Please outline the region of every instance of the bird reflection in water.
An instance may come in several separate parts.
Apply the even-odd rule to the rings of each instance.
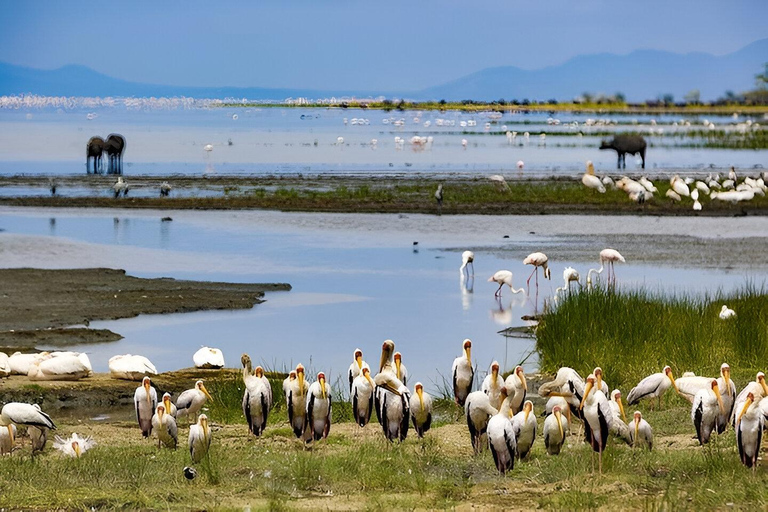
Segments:
[[[55,236],[56,232],[56,218],[51,217],[53,218],[49,218],[49,232],[51,236]]]
[[[468,278],[464,273],[460,273],[460,285],[462,305],[463,310],[467,311],[471,308],[473,297],[474,275],[470,275]]]
[[[497,307],[490,310],[490,316],[496,324],[503,326],[510,326],[513,321],[513,309],[524,306],[527,298],[523,296],[511,299],[505,309],[501,297],[497,297],[496,302]]]

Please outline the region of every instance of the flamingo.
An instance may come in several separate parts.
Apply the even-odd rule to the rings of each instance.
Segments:
[[[471,275],[474,275],[474,252],[467,250],[462,253],[462,264],[460,268],[460,273],[464,273],[466,268],[466,275],[469,276],[469,270],[468,265],[471,265],[472,269]]]
[[[499,284],[499,287],[495,293],[495,297],[501,297],[501,291],[504,284],[508,285],[512,293],[516,294],[525,292],[525,290],[521,288],[519,289],[515,289],[512,284],[513,274],[511,271],[505,270],[499,270],[492,276],[488,280],[488,282],[494,282]]]
[[[538,252],[529,254],[524,260],[522,264],[534,266],[534,270],[526,281],[529,289],[530,280],[536,273],[536,280],[535,282],[538,296],[538,267],[543,267],[544,277],[551,280],[551,273],[548,267],[548,258],[544,253]]]
[[[563,275],[564,283],[563,287],[556,288],[555,292],[556,296],[560,291],[566,291],[570,294],[571,287],[570,284],[575,281],[581,289],[580,277],[579,273],[575,269],[571,267],[564,268]]]
[[[600,253],[600,263],[601,265],[599,269],[590,269],[588,273],[587,280],[588,287],[592,284],[591,276],[592,273],[601,274],[604,268],[605,263],[609,263],[608,280],[609,285],[613,279],[613,284],[615,284],[615,273],[614,266],[615,262],[626,262],[625,258],[616,250],[608,248],[602,250]]]

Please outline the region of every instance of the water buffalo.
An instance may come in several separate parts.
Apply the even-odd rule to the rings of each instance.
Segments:
[[[108,174],[122,174],[122,157],[126,144],[125,140],[121,135],[115,134],[110,134],[106,140],[104,150],[106,151],[108,158]]]
[[[102,156],[105,148],[105,142],[101,137],[95,136],[87,142],[87,158],[86,163],[87,173],[90,173],[90,161],[93,157],[93,173],[95,174],[100,173]]]
[[[626,168],[625,155],[628,153],[633,155],[639,154],[642,160],[642,168],[645,169],[645,153],[647,145],[643,137],[639,135],[618,134],[610,141],[603,140],[599,150],[610,149],[617,151],[618,155],[618,162],[617,169]]]

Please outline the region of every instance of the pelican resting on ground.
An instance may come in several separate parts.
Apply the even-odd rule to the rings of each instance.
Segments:
[[[593,451],[598,453],[599,465],[599,471],[602,475],[602,454],[606,447],[607,442],[612,420],[612,416],[608,400],[602,391],[596,388],[596,379],[594,375],[589,375],[587,379],[581,404],[584,420],[585,437],[592,447]],[[593,472],[594,470],[594,453],[593,455]]]
[[[761,398],[755,399],[753,394],[749,392],[743,406],[737,417],[736,422],[737,442],[740,458],[743,464],[755,472],[760,451],[762,435],[765,425],[765,419],[759,405],[762,400]]]
[[[152,418],[157,406],[157,394],[155,388],[151,386],[151,382],[150,378],[145,376],[142,380],[141,386],[137,387],[134,394],[134,403],[138,423],[142,432],[143,437],[148,438],[152,431]]]
[[[286,396],[289,423],[290,423],[294,433],[297,438],[302,438],[306,428],[306,403],[309,386],[305,379],[305,371],[303,366],[300,362],[296,368],[296,379],[289,383],[289,392]]]
[[[633,448],[642,447],[646,447],[650,450],[652,450],[653,442],[653,435],[651,427],[645,419],[643,419],[640,411],[635,411],[632,420],[627,425],[629,431],[630,443]]]
[[[641,399],[648,398],[658,398],[658,407],[660,408],[661,397],[668,388],[674,387],[675,391],[679,393],[671,368],[669,366],[665,366],[662,372],[653,374],[641,380],[630,392],[627,399],[629,405],[637,404]]]
[[[305,440],[309,442],[327,438],[330,430],[332,405],[329,390],[325,380],[325,373],[319,372],[316,380],[309,388],[306,405],[306,436]]]
[[[492,276],[488,280],[488,282],[494,282],[500,285],[495,293],[495,297],[501,297],[502,288],[505,284],[510,287],[511,293],[515,294],[520,293],[524,293],[525,289],[521,288],[516,290],[513,286],[513,272],[506,270],[499,270]]]
[[[590,161],[586,161],[586,171],[581,180],[584,185],[588,188],[594,189],[601,193],[605,193],[606,189],[600,179],[594,173],[594,164]]]
[[[161,403],[156,406],[156,411],[151,420],[153,430],[158,440],[158,448],[164,445],[168,448],[176,449],[178,440],[177,425],[174,417],[166,412],[164,404]]]
[[[487,444],[486,434],[488,423],[490,418],[498,413],[498,410],[490,405],[489,397],[481,391],[476,391],[469,394],[464,405],[466,419],[470,435],[473,451],[476,454],[481,453]],[[502,394],[503,400],[507,401],[506,389]]]
[[[0,429],[6,430],[10,439],[10,446],[13,447],[16,432],[15,425],[24,425],[28,427],[36,427],[47,432],[48,428],[55,431],[56,427],[50,416],[43,412],[37,404],[31,404],[16,402],[11,402],[4,405],[0,411]],[[33,452],[36,450],[33,444]]]
[[[410,399],[410,408],[411,418],[418,437],[423,439],[424,433],[430,430],[432,418],[432,399],[430,395],[424,392],[422,382],[417,382],[414,387],[414,394]]]
[[[560,405],[555,405],[552,409],[552,413],[545,418],[543,429],[544,442],[546,450],[549,455],[558,455],[560,452],[565,442],[566,432],[570,426],[568,421],[561,413],[562,409]]]
[[[196,416],[208,399],[213,399],[205,387],[202,380],[198,380],[195,384],[194,388],[185,391],[180,394],[176,401],[177,413],[177,419],[179,415],[186,415],[192,422]]]
[[[351,391],[351,397],[354,420],[360,427],[364,427],[369,421],[374,405],[373,397],[375,385],[371,377],[369,368],[366,367],[362,369],[362,373],[355,378],[352,384]]]
[[[207,369],[219,369],[225,366],[224,356],[221,350],[217,348],[201,347],[193,356],[193,361],[196,368]]]
[[[502,393],[503,397],[501,407],[495,415],[490,418],[487,425],[488,444],[494,460],[497,469],[502,475],[513,469],[517,451],[515,434],[512,421],[512,413],[506,395],[506,389]]]
[[[96,442],[90,436],[83,438],[74,433],[69,438],[65,439],[55,435],[55,440],[53,444],[54,448],[60,451],[65,455],[75,458],[79,458],[83,454],[90,449],[96,446]]]
[[[474,252],[467,250],[462,253],[462,264],[459,270],[462,274],[466,273],[467,276],[474,275]],[[472,268],[471,274],[470,274],[469,267],[470,265]]]
[[[208,453],[212,438],[210,427],[208,423],[208,419],[205,414],[201,414],[198,418],[196,423],[190,426],[188,438],[188,445],[190,452],[191,458],[194,463],[200,462]]]
[[[11,367],[9,361],[9,356],[3,352],[0,352],[0,378],[8,377],[12,372]]]
[[[77,354],[69,353],[63,353],[59,355],[51,354],[51,357],[44,359],[36,359],[29,365],[28,376],[29,380],[36,381],[59,380],[78,380],[92,374],[92,369],[90,361],[86,353]]]
[[[474,378],[474,370],[471,360],[471,349],[472,343],[470,339],[465,339],[463,343],[463,355],[456,358],[453,363],[452,368],[452,378],[454,397],[456,402],[459,406],[463,407],[468,396],[471,391]]]
[[[716,379],[711,379],[710,388],[701,390],[696,394],[692,405],[691,414],[691,418],[696,430],[697,438],[701,445],[708,443],[710,439],[712,432],[716,431],[718,415],[724,414],[725,410],[722,399]]]
[[[524,404],[522,410],[513,416],[512,422],[516,440],[517,454],[521,460],[525,459],[529,454],[536,437],[537,425],[537,421],[533,409],[533,402],[527,400]]]
[[[129,380],[133,381],[140,380],[147,375],[157,375],[156,367],[145,356],[126,354],[124,355],[117,355],[110,358],[108,362],[110,377],[117,379]]]
[[[734,310],[729,308],[725,305],[723,305],[719,314],[719,318],[722,320],[727,320],[736,317],[736,314]]]
[[[501,406],[501,391],[505,386],[505,381],[499,373],[500,366],[498,361],[493,361],[491,365],[491,370],[484,380],[481,386],[481,389],[489,398],[491,406],[497,409]]]
[[[348,372],[349,389],[351,394],[354,379],[358,377],[364,367],[370,369],[369,365],[363,361],[363,351],[359,348],[355,350],[353,357],[353,362],[350,366]]]
[[[49,358],[49,352],[31,353],[26,353],[16,352],[8,357],[8,364],[11,370],[11,374],[16,375],[28,375],[30,366],[37,360],[40,359]]]

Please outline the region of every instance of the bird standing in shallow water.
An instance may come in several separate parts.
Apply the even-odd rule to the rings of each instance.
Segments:
[[[443,185],[439,184],[435,193],[434,196],[437,202],[438,206],[438,215],[441,215],[443,199]]]
[[[470,275],[469,270],[470,265],[472,269],[471,275],[474,276],[474,252],[467,250],[462,253],[462,264],[460,268],[460,273],[464,274],[466,271],[468,277]]]
[[[536,276],[535,284],[536,288],[536,295],[538,298],[538,268],[543,267],[544,278],[551,279],[551,273],[548,267],[548,258],[544,253],[538,252],[529,254],[524,260],[522,264],[534,266],[534,270],[527,280],[528,292],[530,288],[530,280],[535,274]]]
[[[525,292],[525,290],[521,288],[519,289],[515,289],[512,284],[513,274],[510,270],[499,270],[492,276],[488,280],[488,282],[494,282],[500,285],[495,293],[495,297],[501,297],[501,291],[504,284],[508,285],[512,293],[516,294]]]

